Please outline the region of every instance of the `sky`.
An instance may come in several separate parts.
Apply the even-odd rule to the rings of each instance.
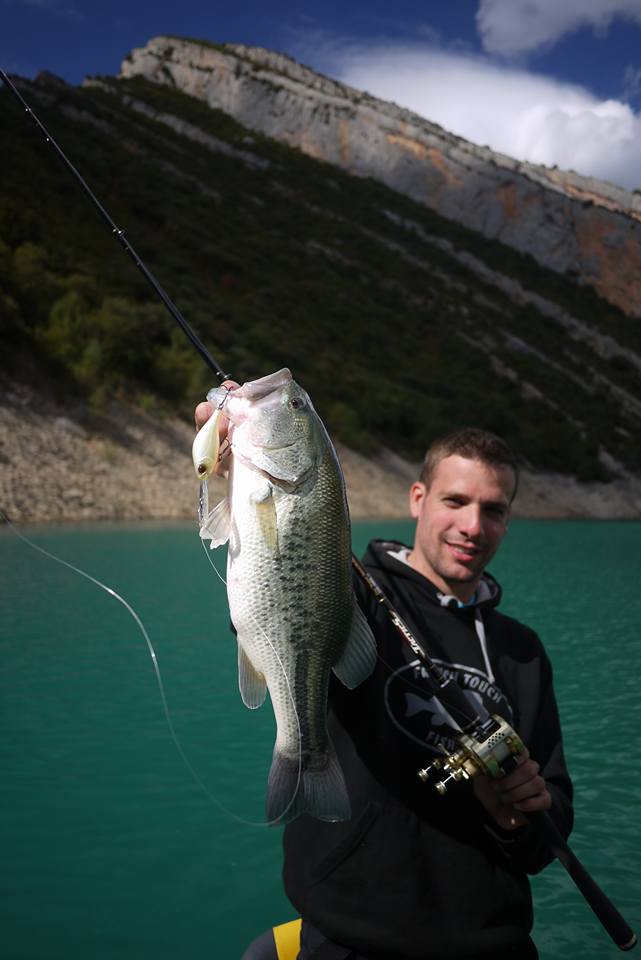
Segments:
[[[641,188],[641,0],[394,0],[311,0],[307,2],[255,0],[178,0],[0,0],[0,69],[31,78],[44,68],[77,85],[86,75],[117,74],[127,52],[159,34],[259,45],[287,54],[317,70],[360,89],[409,108],[458,135],[519,159],[572,170],[632,189]]]

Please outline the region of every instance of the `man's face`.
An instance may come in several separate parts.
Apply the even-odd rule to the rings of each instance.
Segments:
[[[420,482],[414,483],[410,491],[410,510],[417,523],[414,548],[410,556],[410,564],[425,575],[441,590],[465,602],[472,597],[483,571],[497,550],[506,532],[515,480],[514,472],[507,466],[492,467],[480,461],[453,455],[440,460],[435,470],[429,488]]]

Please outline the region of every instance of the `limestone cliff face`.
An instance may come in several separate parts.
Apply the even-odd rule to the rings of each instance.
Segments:
[[[439,214],[533,256],[541,264],[560,273],[569,272],[630,315],[641,316],[641,195],[597,180],[521,162],[458,138],[415,114],[314,73],[289,58],[260,48],[237,45],[216,45],[159,36],[133,52],[122,62],[121,77],[141,75],[156,82],[171,85],[228,113],[245,126],[287,143],[314,157],[342,167],[351,174],[372,177],[436,210]]]

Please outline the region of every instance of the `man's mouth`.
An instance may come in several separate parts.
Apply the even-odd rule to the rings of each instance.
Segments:
[[[474,558],[481,554],[482,550],[480,546],[473,544],[469,544],[445,541],[448,546],[454,554],[454,555],[463,560],[469,560]]]

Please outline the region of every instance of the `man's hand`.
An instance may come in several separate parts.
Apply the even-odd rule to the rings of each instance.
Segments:
[[[218,427],[220,444],[219,461],[214,471],[217,476],[224,476],[226,472],[226,468],[225,461],[229,456],[231,449],[227,442],[227,436],[229,425],[229,421],[225,414],[221,415]],[[212,415],[214,411],[213,405],[208,401],[204,401],[197,405],[194,412],[194,417],[197,431],[201,429]],[[239,384],[231,380],[223,381],[222,386],[230,390],[238,388]]]
[[[517,766],[511,773],[501,779],[493,779],[486,776],[473,778],[473,788],[477,798],[500,827],[508,831],[527,824],[528,820],[525,814],[548,809],[552,806],[552,799],[544,780],[539,773],[540,768],[538,763],[532,759],[526,749],[517,759]]]

